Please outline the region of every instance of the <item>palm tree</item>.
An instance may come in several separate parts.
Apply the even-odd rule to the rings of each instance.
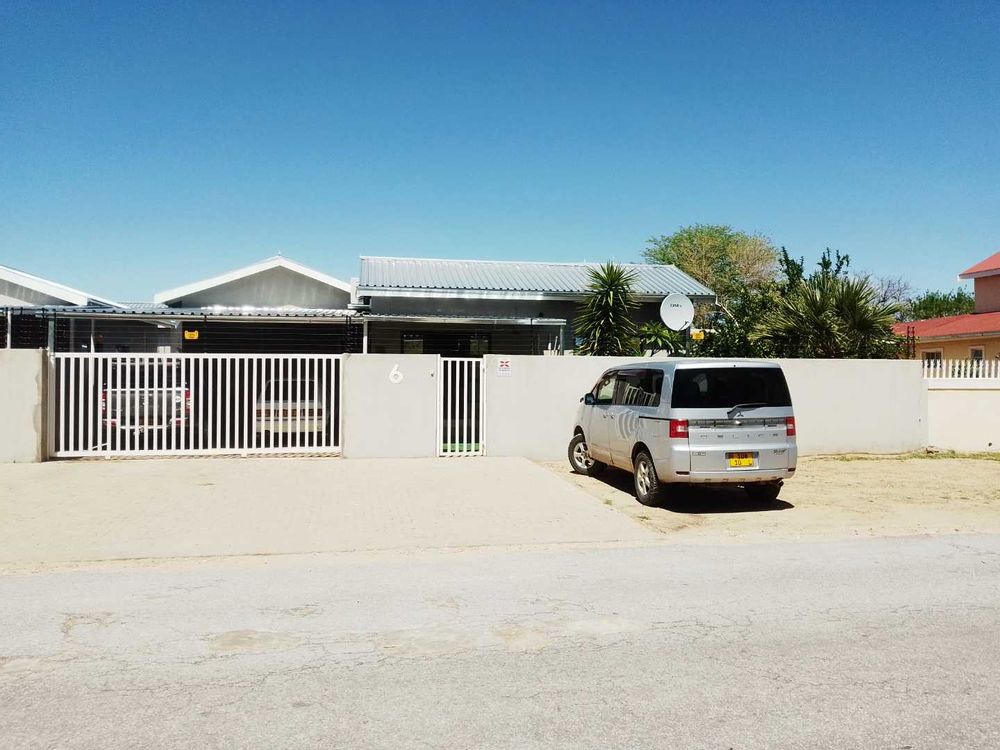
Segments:
[[[592,355],[630,355],[634,350],[636,328],[631,312],[638,306],[633,289],[636,273],[616,264],[609,262],[589,271],[588,297],[574,323],[577,336],[583,339],[583,344],[576,349],[579,354]]]
[[[684,348],[684,335],[668,328],[662,322],[646,322],[638,325],[636,330],[637,354],[644,355],[646,351],[651,350],[655,352],[666,352],[670,354],[680,354]]]
[[[896,303],[880,301],[878,292],[865,277],[847,278],[841,276],[820,274],[799,282],[762,317],[752,335],[753,340],[771,345],[778,356],[828,358],[869,358],[892,357],[898,353],[898,339],[890,329],[900,308]]]

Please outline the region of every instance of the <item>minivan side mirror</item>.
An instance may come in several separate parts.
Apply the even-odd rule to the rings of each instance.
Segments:
[[[596,403],[596,399],[592,393],[587,393],[581,400],[584,404],[588,406],[592,406]]]

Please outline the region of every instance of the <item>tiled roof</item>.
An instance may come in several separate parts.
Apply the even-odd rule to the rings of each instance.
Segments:
[[[394,257],[362,257],[359,289],[362,294],[368,290],[431,290],[440,291],[537,293],[542,294],[585,294],[589,281],[589,271],[601,265],[596,263],[562,263],[398,258]],[[692,296],[713,297],[712,291],[673,265],[620,264],[636,273],[635,291],[642,296],[663,296],[676,292]]]
[[[1000,312],[975,313],[894,324],[893,329],[899,335],[905,335],[911,327],[916,338],[935,338],[973,336],[989,334],[995,334],[1000,336]]]
[[[964,279],[973,278],[980,276],[987,276],[1000,274],[1000,252],[997,253],[976,264],[960,274],[959,277]]]

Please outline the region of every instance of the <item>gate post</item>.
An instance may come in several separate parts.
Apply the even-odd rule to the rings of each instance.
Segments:
[[[44,360],[42,370],[44,398],[42,408],[42,421],[44,434],[42,441],[42,461],[49,461],[56,451],[55,439],[56,435],[56,366],[55,357],[50,349],[45,349],[43,355]]]

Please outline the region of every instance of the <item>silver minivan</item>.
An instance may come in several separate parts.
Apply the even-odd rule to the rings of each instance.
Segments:
[[[776,500],[784,480],[794,475],[797,460],[796,425],[787,383],[779,364],[756,361],[689,359],[629,364],[608,370],[581,400],[568,452],[573,471],[594,476],[609,465],[633,472],[637,499],[645,505],[655,504],[663,486],[677,483],[727,483],[742,486],[753,501],[765,502]]]

